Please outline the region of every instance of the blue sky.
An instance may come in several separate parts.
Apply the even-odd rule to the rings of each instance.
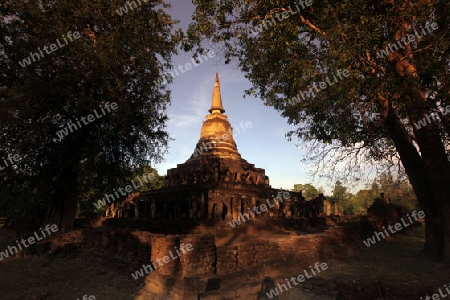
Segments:
[[[305,164],[301,163],[302,153],[296,146],[297,142],[288,142],[285,134],[292,129],[276,110],[266,107],[260,99],[249,97],[243,98],[244,91],[252,86],[235,65],[225,65],[220,54],[216,53],[215,57],[206,61],[190,70],[176,76],[171,84],[172,96],[172,104],[168,108],[169,121],[166,126],[170,135],[174,140],[169,143],[169,152],[165,157],[165,161],[155,166],[160,174],[166,174],[166,170],[186,161],[193,152],[200,135],[201,127],[210,106],[216,70],[219,75],[223,105],[232,127],[238,127],[241,121],[252,123],[252,128],[238,132],[234,129],[236,145],[243,158],[257,167],[265,169],[272,187],[279,188],[291,189],[295,183],[307,183],[312,182]],[[173,18],[181,21],[179,26],[185,29],[189,23],[194,8],[191,2],[187,0],[171,0],[173,7],[169,12]],[[183,65],[191,61],[192,54],[180,51],[179,55],[172,58],[175,69],[179,64]],[[313,182],[317,187],[323,186],[328,193],[330,189],[325,182]]]

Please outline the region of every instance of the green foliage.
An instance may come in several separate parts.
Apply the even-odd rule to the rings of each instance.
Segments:
[[[417,70],[425,94],[435,100],[431,106],[450,104],[450,94],[441,87],[450,85],[448,62],[450,54],[450,40],[444,36],[450,29],[448,19],[450,4],[446,1],[435,0],[425,1],[348,0],[332,1],[314,1],[310,7],[301,8],[300,12],[278,21],[275,15],[295,8],[298,2],[294,0],[273,1],[211,0],[193,0],[196,10],[188,32],[189,40],[185,40],[185,49],[204,50],[201,42],[209,38],[224,49],[226,63],[236,59],[253,86],[246,92],[262,99],[266,105],[273,107],[286,117],[289,124],[296,125],[297,129],[288,134],[289,138],[297,137],[305,141],[317,140],[324,144],[335,144],[341,147],[350,147],[355,150],[352,157],[359,156],[364,148],[370,159],[376,161],[387,159],[393,164],[392,159],[396,154],[392,138],[383,123],[387,115],[388,107],[394,110],[410,135],[416,113],[407,110],[406,85],[401,78],[403,73],[391,58],[381,57],[378,52],[406,32],[405,24],[409,25],[408,31],[413,32],[435,21],[440,28],[412,45],[415,66]],[[330,78],[331,84],[338,70],[349,70],[350,76],[330,85],[313,96],[303,98],[300,94]],[[323,153],[314,153],[318,161],[323,158]],[[443,126],[448,133],[450,123],[444,121]],[[358,169],[363,164],[357,163],[353,169]],[[264,29],[255,33],[256,28]],[[346,152],[342,157],[349,157]]]
[[[293,191],[297,192],[302,191],[302,195],[306,198],[304,199],[308,200],[308,201],[318,196],[320,192],[319,191],[317,188],[312,185],[313,184],[307,183],[309,184],[294,184],[294,187],[292,191]]]
[[[337,181],[332,191],[332,195],[336,202],[342,201],[347,195],[347,189],[345,186],[344,187],[340,181]]]
[[[149,174],[153,174],[153,176],[149,175],[147,175],[147,178],[155,178],[147,182],[143,182],[143,184],[140,188],[139,191],[147,191],[161,188],[163,185],[164,176],[160,176],[157,171],[157,170],[153,168],[150,166],[142,166],[138,168],[133,172],[133,180],[138,181],[140,177],[142,179],[143,174]]]
[[[387,198],[388,197],[392,204],[400,206],[404,212],[410,212],[418,209],[418,203],[411,186],[407,180],[394,180],[390,174],[386,173],[382,173],[377,179],[372,182],[370,189],[362,189],[357,191],[355,195],[349,192],[347,188],[339,181],[336,182],[331,196],[327,196],[327,200],[333,205],[337,201],[340,213],[353,214],[366,214],[369,207],[371,206],[375,199],[380,197],[380,192],[383,192]],[[332,205],[332,214],[334,211]]]
[[[355,201],[357,205],[356,211],[360,214],[366,214],[368,209],[373,202],[373,201],[377,196],[374,195],[373,189],[368,190],[366,189],[362,189],[364,190],[359,190],[355,195]]]
[[[336,179],[347,179],[354,173],[362,173],[371,166],[366,162],[386,162],[385,171],[397,166],[402,173],[402,164],[423,209],[427,211],[427,237],[424,252],[426,256],[450,258],[449,242],[450,238],[448,215],[450,211],[448,203],[450,163],[450,119],[441,112],[450,104],[450,66],[450,21],[450,2],[446,0],[411,1],[407,0],[319,0],[301,11],[276,22],[271,21],[277,13],[286,12],[297,0],[264,1],[250,0],[230,0],[226,4],[219,0],[193,0],[196,9],[184,48],[203,51],[204,40],[209,39],[220,44],[225,55],[225,61],[238,60],[240,68],[253,85],[246,93],[262,99],[265,104],[278,110],[296,128],[287,135],[291,138],[297,138],[309,145],[317,141],[323,148],[310,148],[309,158],[320,167],[322,173],[330,173]],[[348,70],[349,74],[345,79],[329,81],[340,70]],[[313,86],[316,91],[313,96],[301,96],[302,92],[308,91]],[[438,120],[427,121],[431,113],[443,116]],[[343,162],[349,167],[343,169],[335,166]],[[417,33],[413,43],[409,38]],[[429,31],[422,35],[422,28]],[[430,33],[429,27],[436,28]],[[261,29],[255,32],[256,25]]]
[[[349,194],[347,187],[344,186],[341,181],[336,181],[335,185],[332,191],[332,195],[327,197],[327,199],[332,205],[332,212],[334,215],[334,207],[335,203],[337,203],[340,214],[341,213],[349,214],[354,212],[355,209],[353,204],[350,202],[353,196],[350,192]]]
[[[390,173],[382,173],[378,179],[381,193],[382,192],[390,199],[391,203],[402,207],[403,211],[407,212],[411,212],[419,208],[417,200],[412,187],[407,180],[394,180]]]
[[[37,194],[42,196],[47,202],[66,201],[69,196],[84,200],[99,195],[104,191],[123,185],[135,166],[161,160],[169,139],[165,127],[167,116],[165,111],[170,98],[170,92],[163,78],[164,72],[171,68],[171,57],[182,37],[181,31],[172,31],[175,22],[165,11],[169,6],[161,0],[148,1],[133,12],[119,16],[115,10],[124,5],[124,1],[86,1],[31,1],[19,0],[0,3],[0,16],[5,18],[0,24],[0,127],[0,153],[20,155],[21,159],[10,176],[28,178]],[[68,32],[79,32],[81,37],[23,67],[19,63],[31,53],[37,53],[45,47],[55,43],[58,38],[61,42]],[[56,132],[95,112],[102,116],[62,138]],[[103,115],[99,108],[114,101],[119,107]]]
[[[382,173],[372,184],[370,189],[363,189],[358,191],[354,196],[355,210],[363,214],[367,213],[367,209],[374,201],[374,199],[379,198],[381,192],[385,194],[385,197],[388,197],[392,204],[400,206],[404,212],[410,212],[419,208],[418,205],[417,199],[411,186],[407,180],[394,180],[390,174],[386,173]]]
[[[140,187],[131,192],[141,192],[161,188],[162,186],[164,177],[158,174],[157,170],[148,165],[136,167],[134,170],[127,172],[128,175],[121,178],[117,186],[108,188],[105,187],[101,192],[92,186],[91,182],[85,182],[84,193],[80,196],[80,200],[78,203],[77,216],[104,216],[106,208],[102,206],[98,209],[92,204],[92,200],[96,201],[104,197],[104,193],[112,194],[113,189],[123,188],[133,182]],[[126,196],[122,196],[118,201],[126,199]]]

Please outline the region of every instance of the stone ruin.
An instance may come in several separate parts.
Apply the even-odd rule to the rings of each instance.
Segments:
[[[323,216],[324,210],[323,202],[325,198],[322,194],[310,201],[306,201],[301,192],[289,192],[289,198],[281,197],[285,191],[272,188],[264,169],[258,168],[241,157],[233,137],[233,130],[229,122],[222,104],[218,75],[216,75],[211,107],[201,130],[200,138],[192,155],[186,162],[168,170],[161,189],[131,194],[124,202],[111,204],[107,209],[106,216],[115,218],[128,217],[150,219],[180,219],[213,220],[229,220],[236,219],[242,214],[269,201],[276,206],[256,217],[264,217],[290,219],[298,217],[314,217]]]
[[[202,127],[199,140],[193,154],[186,162],[168,170],[161,189],[132,193],[125,201],[113,203],[106,208],[106,217],[83,229],[82,240],[90,258],[107,262],[131,273],[184,243],[192,244],[194,250],[145,275],[144,282],[143,299],[256,299],[266,299],[264,291],[296,270],[296,266],[304,268],[316,262],[354,253],[362,247],[362,237],[373,233],[374,227],[362,227],[358,218],[352,220],[337,216],[329,217],[324,214],[325,197],[321,194],[311,201],[306,201],[301,192],[291,192],[272,188],[264,169],[257,168],[240,156],[233,138],[233,132],[222,105],[219,80],[216,74],[211,106]],[[308,299],[308,292],[326,299],[335,299],[336,293],[333,283],[316,278],[299,286],[293,293],[295,299]],[[274,205],[264,212],[234,228],[229,223],[256,207],[268,202]]]
[[[380,197],[374,199],[374,203],[368,208],[367,213],[368,213],[367,217],[362,220],[364,220],[362,225],[371,228],[375,228],[378,232],[383,230],[383,227],[387,228],[389,224],[393,224],[398,223],[402,216],[402,211],[400,206],[393,205],[388,197],[386,197],[384,193],[380,193]]]
[[[322,194],[307,202],[300,192],[293,192],[272,188],[264,169],[257,168],[241,157],[234,141],[231,126],[223,109],[219,82],[217,74],[211,107],[201,130],[200,137],[194,152],[187,161],[168,171],[162,189],[133,193],[124,201],[111,203],[106,210],[106,217],[84,225],[81,234],[82,254],[87,259],[91,259],[117,269],[127,276],[137,270],[184,244],[192,244],[193,250],[145,275],[141,280],[144,284],[139,299],[158,299],[181,300],[251,299],[266,300],[266,292],[288,277],[316,262],[353,254],[364,248],[362,240],[389,224],[397,223],[401,217],[401,210],[390,203],[389,199],[382,194],[368,210],[369,216],[347,218],[339,216],[330,216],[331,205],[324,208],[326,199]],[[290,291],[291,299],[335,299],[338,291],[333,280],[313,278]],[[56,242],[45,241],[32,245],[24,251],[24,256],[48,253],[60,253],[66,257],[78,252],[78,243],[62,242],[60,247]],[[234,228],[229,224],[254,207],[258,207],[268,201],[273,204],[268,210]],[[39,218],[39,211],[27,216],[34,224]],[[63,238],[70,239],[70,233]]]

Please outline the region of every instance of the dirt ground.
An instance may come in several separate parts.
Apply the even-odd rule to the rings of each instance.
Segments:
[[[109,267],[106,262],[94,262],[81,254],[77,254],[66,257],[59,255],[49,255],[26,257],[9,257],[0,262],[0,299],[14,300],[43,299],[82,299],[85,294],[87,300],[91,294],[96,299],[119,300],[128,299],[133,300],[142,299],[140,295],[143,290],[144,280],[132,280],[130,270]],[[404,235],[400,235],[392,240],[381,242],[364,249],[360,254],[353,256],[346,256],[341,259],[327,261],[329,269],[322,273],[323,278],[335,280],[340,287],[340,299],[369,300],[364,296],[364,289],[370,286],[381,290],[380,294],[393,294],[415,295],[410,299],[418,299],[434,293],[445,284],[450,285],[450,274],[449,267],[437,262],[420,260],[419,255],[424,239],[424,227],[418,227]],[[8,245],[15,245],[14,241],[16,237],[15,232],[0,228],[0,251],[4,251]],[[77,233],[65,235],[64,239],[77,240]],[[354,295],[358,288],[361,292],[359,297]],[[401,299],[399,298],[385,298],[381,297],[378,299]]]

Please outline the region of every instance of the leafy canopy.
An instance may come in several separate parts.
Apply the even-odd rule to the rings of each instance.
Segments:
[[[237,60],[239,67],[254,86],[246,92],[261,98],[265,104],[279,110],[289,123],[298,127],[287,136],[341,147],[350,147],[349,151],[340,154],[335,161],[360,155],[365,148],[367,157],[376,161],[387,159],[391,167],[398,162],[391,138],[384,124],[390,108],[395,111],[411,140],[417,139],[412,126],[421,116],[411,108],[409,95],[413,87],[428,98],[431,111],[450,105],[449,82],[449,51],[450,41],[448,37],[450,5],[447,1],[418,0],[414,1],[398,0],[317,0],[308,6],[305,1],[285,0],[275,1],[235,0],[193,0],[196,8],[188,33],[189,39],[185,41],[185,49],[195,49],[201,53],[207,45],[207,41],[211,41],[217,46],[223,48],[226,63]],[[380,51],[416,30],[422,36],[390,56],[380,55]],[[449,121],[445,120],[439,125],[444,143],[448,142]],[[349,70],[350,76],[335,81],[334,77],[339,70]],[[422,28],[429,28],[434,22],[439,28],[422,34]],[[309,91],[313,87],[314,96],[301,97],[301,93]],[[328,153],[324,151],[314,156],[323,158]],[[352,167],[356,169],[363,164],[358,160]],[[320,88],[321,83],[326,83],[326,88]]]
[[[23,177],[48,198],[63,198],[74,193],[81,196],[93,188],[99,196],[103,191],[122,186],[134,167],[161,160],[169,139],[165,126],[167,120],[166,107],[169,103],[170,92],[162,74],[171,67],[171,59],[182,37],[182,32],[172,30],[176,22],[165,11],[169,6],[162,0],[150,0],[127,14],[119,15],[116,10],[127,4],[120,0],[78,1],[32,1],[18,0],[0,3],[0,129],[0,154],[20,155],[20,161],[9,171],[14,170],[9,176]],[[58,131],[95,112],[102,116],[87,124],[81,123],[81,127],[62,138],[57,135]],[[117,103],[117,109],[103,114],[100,110],[108,104]],[[48,54],[44,51],[44,47],[50,48],[52,44],[58,44],[57,39],[63,46]],[[66,39],[69,33],[78,32],[81,37],[72,41]],[[34,55],[30,64],[23,67],[19,62]],[[67,174],[75,174],[76,180],[69,183]],[[35,54],[41,51],[45,54],[38,59]]]

